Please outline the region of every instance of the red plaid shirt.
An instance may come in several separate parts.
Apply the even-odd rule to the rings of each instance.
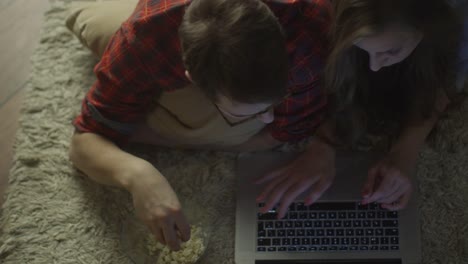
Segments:
[[[94,68],[97,80],[83,101],[81,114],[74,120],[74,125],[78,131],[100,134],[119,144],[125,143],[138,123],[143,122],[158,92],[183,88],[189,84],[189,80],[185,77],[178,34],[178,28],[189,0],[140,0],[133,14],[114,35],[100,61]],[[288,89],[291,95],[274,110],[275,120],[269,127],[273,137],[281,141],[295,141],[312,135],[322,119],[326,101],[323,89],[319,85],[319,78],[323,68],[328,49],[326,38],[328,27],[331,17],[331,6],[327,0],[264,0],[277,16],[287,35],[287,48],[289,55],[289,74]]]

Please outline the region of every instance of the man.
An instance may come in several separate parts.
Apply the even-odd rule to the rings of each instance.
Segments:
[[[81,113],[74,122],[76,132],[72,139],[70,157],[74,165],[98,183],[122,187],[131,192],[137,214],[156,236],[157,240],[175,250],[180,249],[179,238],[184,241],[189,240],[190,230],[176,195],[162,174],[148,162],[123,151],[118,147],[130,141],[176,147],[203,148],[245,151],[270,149],[285,142],[294,142],[315,134],[318,130],[326,131],[325,126],[320,127],[326,102],[324,95],[318,84],[327,49],[326,35],[330,17],[330,7],[326,1],[195,0],[191,1],[175,0],[170,1],[140,0],[134,12],[122,25],[111,39],[104,51],[94,50],[103,57],[94,70],[98,79],[83,101]],[[334,151],[322,140],[312,140],[306,151],[290,164],[259,179],[258,183],[270,182],[259,199],[266,201],[268,209],[280,202],[279,215],[284,215],[289,204],[300,194],[310,190],[306,203],[312,203],[328,188],[334,176]]]

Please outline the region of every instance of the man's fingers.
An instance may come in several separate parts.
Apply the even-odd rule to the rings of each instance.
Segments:
[[[313,203],[319,199],[327,189],[331,186],[331,182],[324,180],[320,180],[322,181],[317,182],[313,188],[312,189],[310,194],[306,197],[305,202],[306,205],[309,205]]]
[[[180,250],[180,244],[178,238],[176,234],[176,228],[175,223],[171,221],[166,223],[162,225],[162,233],[163,233],[166,244],[171,250],[176,251]]]
[[[286,178],[282,182],[280,181],[271,191],[268,195],[267,201],[265,205],[260,212],[265,213],[270,210],[277,205],[279,201],[284,195],[284,194],[293,183]]]
[[[286,177],[278,177],[266,185],[261,193],[256,199],[257,202],[261,202],[265,200],[269,195],[270,193],[277,185],[286,180]]]
[[[380,177],[382,178],[381,182],[377,184],[379,185],[374,185],[374,190],[376,187],[376,190],[368,197],[363,199],[363,203],[366,204],[374,202],[387,196],[391,193],[391,191],[396,183],[393,176],[387,174]]]
[[[164,236],[162,232],[161,228],[156,227],[156,225],[152,223],[148,225],[147,225],[152,233],[155,237],[158,242],[164,245],[166,245],[166,240],[165,242]]]
[[[375,166],[369,170],[367,179],[362,189],[362,196],[365,198],[367,198],[373,193],[374,189],[375,180],[377,177],[378,176],[380,167],[379,166]]]
[[[303,182],[298,182],[288,188],[288,190],[284,193],[277,211],[278,215],[278,218],[283,218],[285,215],[287,211],[289,206],[293,201],[298,196],[309,188],[310,184],[306,184]]]
[[[190,226],[182,213],[181,213],[176,217],[175,222],[176,226],[180,233],[180,237],[183,242],[190,240],[191,231]]]
[[[278,177],[278,176],[282,175],[284,171],[288,168],[288,166],[284,166],[284,167],[279,168],[269,172],[262,176],[254,180],[254,183],[257,184],[262,184],[273,179]]]
[[[406,191],[406,188],[401,188],[401,186],[397,186],[396,189],[392,190],[389,195],[378,200],[375,202],[382,204],[390,204],[399,201],[399,200]]]

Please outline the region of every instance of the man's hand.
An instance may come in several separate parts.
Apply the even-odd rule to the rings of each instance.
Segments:
[[[273,171],[256,180],[255,183],[258,184],[268,183],[261,194],[257,198],[257,202],[265,202],[265,206],[262,208],[262,212],[266,212],[270,210],[278,204],[277,210],[279,218],[283,218],[289,206],[298,196],[307,191],[308,193],[304,203],[309,205],[318,200],[321,195],[329,188],[335,176],[335,152],[333,148],[326,144],[318,140],[314,140],[308,147],[308,149],[295,160],[289,164]]]
[[[165,178],[161,175],[157,169],[151,166],[147,166],[135,177],[129,189],[133,197],[133,201],[137,215],[148,227],[160,243],[167,245],[170,249],[175,251],[180,250],[180,246],[181,240],[185,242],[190,239],[190,227],[185,217],[182,212],[180,203],[175,193],[170,185]]]
[[[380,161],[369,170],[368,178],[362,190],[363,199],[362,203],[366,204],[376,202],[381,204],[382,208],[390,210],[399,210],[405,208],[410,198],[412,191],[412,184],[410,178],[411,175],[414,171],[417,159],[417,151],[411,150],[405,151],[393,151],[387,154],[387,156]]]

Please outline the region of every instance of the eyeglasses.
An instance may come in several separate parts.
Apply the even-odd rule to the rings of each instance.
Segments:
[[[281,100],[276,103],[271,105],[265,109],[257,113],[247,116],[243,119],[238,121],[233,122],[228,119],[224,114],[228,114],[234,117],[235,117],[239,118],[235,115],[231,114],[230,113],[219,108],[219,106],[215,103],[213,103],[216,108],[226,123],[232,127],[245,123],[254,119],[261,115],[265,114],[272,110],[279,105],[292,94],[289,93],[288,94],[281,99]]]

